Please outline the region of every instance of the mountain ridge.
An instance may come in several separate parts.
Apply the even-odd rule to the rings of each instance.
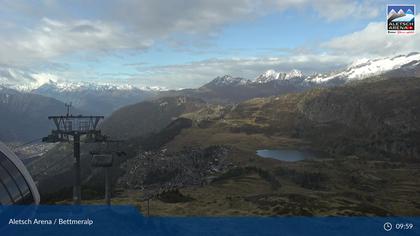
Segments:
[[[0,140],[5,141],[26,141],[37,138],[40,138],[48,134],[52,124],[48,119],[47,116],[52,115],[59,115],[65,113],[65,108],[64,103],[56,99],[40,95],[29,93],[23,93],[18,91],[0,86],[0,111],[1,115],[0,134]],[[74,114],[80,114],[78,109],[73,109]]]

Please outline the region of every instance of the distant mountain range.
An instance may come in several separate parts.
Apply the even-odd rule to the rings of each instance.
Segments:
[[[2,114],[0,125],[0,140],[28,140],[28,138],[37,137],[45,133],[48,123],[47,116],[53,114],[63,114],[65,110],[64,102],[72,102],[76,113],[108,115],[122,107],[148,100],[153,104],[160,99],[164,99],[168,97],[189,97],[204,102],[215,104],[227,104],[238,103],[248,99],[259,97],[278,96],[283,94],[300,92],[315,88],[337,86],[353,83],[357,83],[366,79],[381,79],[395,77],[420,77],[420,53],[409,53],[411,54],[368,60],[358,60],[343,70],[322,74],[306,75],[296,69],[288,72],[278,72],[274,70],[269,70],[251,80],[227,75],[217,77],[208,83],[196,89],[190,89],[163,91],[155,88],[139,88],[132,86],[119,86],[106,84],[84,83],[76,83],[49,81],[29,90],[27,88],[20,91],[12,89],[9,87],[22,88],[26,87],[18,84],[0,87],[0,114]],[[177,117],[178,111],[165,117],[165,122],[161,123],[159,127],[167,125],[172,116]],[[126,116],[121,116],[120,122],[125,122]],[[153,127],[146,127],[149,131],[155,131]],[[160,108],[160,103],[156,106],[148,104],[154,107]],[[134,107],[144,105],[134,105],[130,109]],[[123,114],[119,111],[115,114]]]
[[[179,117],[182,113],[197,112],[204,107],[205,102],[222,105],[232,103],[236,104],[257,97],[267,97],[306,91],[315,88],[328,88],[394,78],[400,79],[405,78],[420,78],[420,54],[414,53],[406,55],[372,60],[362,60],[354,63],[344,70],[325,74],[312,75],[308,76],[296,70],[286,73],[270,70],[262,74],[253,80],[232,77],[227,75],[216,78],[199,88],[176,91],[159,92],[159,96],[165,96],[152,102],[146,101],[119,109],[106,120],[103,128],[111,135],[119,138],[128,137],[143,136],[156,131],[169,124],[174,118]],[[177,99],[188,101],[188,112],[184,110],[185,105],[180,106],[176,103]],[[203,116],[210,116],[209,113]],[[160,111],[163,107],[167,108]]]
[[[260,75],[254,80],[250,80],[239,78],[231,78],[230,76],[218,77],[206,85],[205,86],[213,85],[245,86],[275,82],[280,84],[288,81],[289,83],[314,86],[317,85],[338,85],[364,79],[370,77],[387,73],[394,70],[405,68],[413,68],[420,65],[420,53],[412,53],[405,55],[401,55],[393,57],[388,57],[368,60],[366,59],[362,59],[354,62],[349,66],[346,69],[323,74],[309,75],[305,75],[300,71],[295,69],[286,73],[273,70],[269,70]]]
[[[386,74],[395,70],[405,69],[408,70],[417,71],[420,64],[420,53],[415,52],[405,55],[400,55],[393,57],[388,57],[369,60],[359,60],[354,62],[348,67],[344,70],[327,74],[322,74],[314,76],[308,77],[306,81],[309,81],[320,84],[343,84],[356,81],[365,79],[374,76]]]
[[[47,118],[47,116],[54,115],[59,115],[63,113],[64,109],[64,103],[53,98],[35,94],[22,92],[0,86],[0,141],[20,141],[25,142],[42,137],[47,135],[52,124]],[[81,112],[77,109],[73,109],[74,114]]]
[[[391,75],[416,76],[420,74],[420,53],[409,53],[411,54],[368,60],[363,59],[354,62],[349,66],[343,70],[323,74],[305,75],[300,70],[293,70],[289,72],[278,72],[274,70],[269,70],[263,73],[253,80],[243,78],[235,77],[228,75],[217,77],[208,83],[197,89],[187,89],[176,91],[166,91],[160,92],[158,96],[191,96],[199,98],[212,103],[234,103],[257,97],[264,97],[304,91],[312,88],[337,86],[360,81],[369,78],[382,75],[384,78]]]
[[[150,89],[140,89],[136,87],[127,85],[119,86],[115,85],[103,84],[103,85],[91,83],[61,83],[50,81],[37,88],[30,91],[33,93],[50,97],[66,102],[72,102],[73,106],[90,114],[97,115],[107,115],[111,113],[115,110],[121,107],[139,102],[151,97],[155,96],[158,91]]]
[[[269,71],[253,80],[224,76],[216,78],[198,89],[159,92],[157,96],[169,95],[173,96],[154,99],[123,107],[114,112],[102,123],[101,128],[104,133],[114,138],[127,140],[126,147],[133,157],[141,147],[145,150],[162,148],[167,151],[186,149],[194,146],[223,145],[231,146],[243,151],[251,150],[253,156],[256,149],[266,145],[276,146],[280,143],[289,145],[298,140],[303,141],[298,148],[306,148],[310,145],[317,150],[338,156],[371,157],[419,158],[419,105],[420,77],[419,53],[377,60],[365,60],[354,63],[344,70],[324,75],[304,75],[295,70],[285,73]],[[61,145],[30,164],[30,170],[40,184],[40,191],[51,192],[72,184],[71,160],[72,150],[70,146]],[[82,156],[82,165],[88,170],[90,157],[87,146]],[[208,101],[233,101],[228,99],[234,99],[237,103],[231,105],[209,104]],[[82,173],[84,182],[95,182],[89,171]],[[243,101],[239,101],[251,96],[259,96],[264,97]],[[308,91],[280,96],[291,91],[303,91]],[[102,179],[98,187],[103,184]]]
[[[232,105],[223,106],[206,104],[199,100],[187,99],[185,104],[177,104],[177,98],[169,98],[157,100],[153,103],[145,102],[123,108],[111,115],[104,123],[109,135],[120,138],[124,137],[128,138],[141,137],[145,140],[152,139],[150,135],[165,130],[176,118],[190,119],[193,124],[190,129],[171,140],[166,141],[165,148],[174,150],[191,145],[241,145],[243,140],[230,134],[247,133],[252,145],[262,145],[261,141],[249,134],[265,134],[269,139],[278,136],[291,137],[308,141],[316,148],[333,154],[383,157],[420,158],[420,130],[419,119],[420,110],[418,104],[420,100],[420,76],[395,76],[394,71],[402,71],[402,67],[391,72],[367,79],[334,87],[311,89],[301,93],[288,94],[284,96],[275,96],[251,99]],[[165,104],[170,112],[146,112],[151,109],[155,110],[159,109],[159,104]],[[420,67],[415,67],[418,73]]]
[[[288,72],[280,72],[270,69],[253,79],[248,79],[226,75],[217,77],[208,83],[195,89],[172,90],[168,91],[158,87],[139,88],[131,85],[122,85],[100,84],[83,82],[49,81],[42,83],[34,78],[31,86],[20,84],[8,84],[7,87],[18,90],[51,97],[64,102],[72,102],[75,107],[81,110],[96,114],[108,115],[120,107],[155,98],[173,96],[193,96],[209,102],[220,103],[229,103],[242,101],[254,97],[262,97],[302,91],[315,87],[335,86],[364,79],[369,77],[386,74],[396,70],[409,70],[413,72],[413,68],[420,65],[420,53],[409,53],[411,54],[367,60],[363,59],[354,62],[345,69],[328,73],[311,75],[306,75],[300,71],[295,69]]]

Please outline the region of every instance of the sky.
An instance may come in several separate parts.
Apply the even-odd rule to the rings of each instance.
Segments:
[[[390,56],[420,51],[420,35],[388,35],[386,31],[386,5],[396,1],[376,0],[219,0],[125,0],[116,1],[100,0],[77,0],[69,1],[47,0],[40,1],[0,0],[0,83],[4,85],[16,83],[23,85],[38,85],[50,81],[79,81],[99,83],[128,84],[140,87],[161,87],[173,89],[198,87],[218,76],[228,75],[252,79],[269,69],[286,72],[296,68],[307,74],[327,72],[343,68],[357,60]],[[419,2],[404,0],[406,4]]]

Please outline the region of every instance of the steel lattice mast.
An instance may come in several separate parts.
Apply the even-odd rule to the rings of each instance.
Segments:
[[[49,116],[48,119],[53,121],[55,128],[48,136],[42,139],[43,142],[68,142],[73,140],[73,153],[74,157],[73,170],[74,174],[73,195],[73,200],[74,204],[79,205],[81,201],[81,176],[80,153],[80,140],[81,136],[85,135],[88,142],[100,142],[104,141],[108,138],[101,134],[101,130],[98,129],[98,125],[101,120],[104,119],[104,116],[85,116],[81,115],[75,116],[69,114],[69,109],[72,104],[66,104],[67,111],[67,115],[63,116]]]

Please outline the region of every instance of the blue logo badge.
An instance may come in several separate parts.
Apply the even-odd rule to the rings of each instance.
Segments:
[[[391,4],[387,6],[387,25],[388,33],[406,34],[410,34],[415,32],[415,21],[416,9],[414,4]]]

